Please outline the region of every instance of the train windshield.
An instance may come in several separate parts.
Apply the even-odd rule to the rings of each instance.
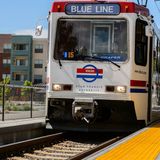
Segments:
[[[58,60],[87,60],[87,57],[99,57],[99,59],[97,58],[93,58],[93,60],[98,60],[101,58],[105,58],[114,61],[124,61],[127,59],[128,51],[127,21],[124,19],[89,19],[81,20],[83,19],[59,19],[58,24],[56,39],[55,47],[54,58]]]

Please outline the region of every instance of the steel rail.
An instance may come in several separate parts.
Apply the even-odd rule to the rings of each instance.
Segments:
[[[26,150],[26,148],[33,147],[34,145],[43,144],[47,142],[48,143],[52,142],[54,140],[59,140],[65,137],[65,133],[61,132],[62,133],[58,133],[51,135],[44,136],[40,137],[27,140],[19,142],[14,143],[1,146],[0,147],[0,157],[3,156],[4,156],[4,153],[6,155],[20,151]]]
[[[75,156],[70,158],[69,160],[73,160],[82,159],[100,150],[116,142],[122,138],[124,137],[117,137],[112,139],[111,139],[101,144],[94,148],[87,151],[81,153]]]
[[[38,151],[41,147],[43,148],[45,144],[52,144],[55,140],[55,143],[60,143],[67,138],[71,136],[69,133],[63,132],[65,133],[61,132],[63,133],[58,133],[51,135],[49,135],[24,141],[11,144],[10,144],[3,146],[0,147],[0,158],[7,158],[12,157],[18,155],[22,155],[24,156],[26,152],[34,150],[38,145]],[[69,156],[68,159],[73,160],[82,159],[104,148],[116,142],[122,138],[124,137],[120,136],[122,137],[117,136],[117,137],[111,139],[99,144],[99,145],[93,148],[82,152],[72,156]],[[53,144],[52,148],[54,146]],[[62,145],[61,147],[63,148]],[[70,148],[70,145],[69,146]]]

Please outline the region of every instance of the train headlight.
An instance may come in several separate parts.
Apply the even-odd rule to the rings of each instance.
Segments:
[[[55,91],[71,91],[73,87],[71,86],[73,85],[67,84],[52,84],[52,90]]]
[[[126,86],[116,86],[115,89],[116,92],[119,93],[126,93]]]
[[[52,90],[55,91],[61,91],[63,87],[61,86],[63,85],[57,84],[53,84],[52,86]]]

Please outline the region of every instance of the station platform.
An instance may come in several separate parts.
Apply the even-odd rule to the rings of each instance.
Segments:
[[[134,133],[127,137],[95,153],[85,158],[84,160],[160,160],[160,122],[159,122],[152,125]]]
[[[41,128],[45,127],[45,117],[40,117],[42,118],[30,118],[26,119],[12,120],[0,121],[0,134],[4,134],[6,132],[21,131],[29,129],[34,129]]]

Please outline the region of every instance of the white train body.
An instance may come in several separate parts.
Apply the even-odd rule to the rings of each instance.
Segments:
[[[155,66],[158,61],[158,51],[159,41],[156,35],[153,31],[149,15],[149,11],[144,7],[131,2],[113,2],[104,1],[102,2],[90,0],[86,2],[84,0],[76,1],[54,1],[49,18],[49,57],[47,74],[48,79],[47,98],[47,106],[48,110],[47,115],[52,126],[57,129],[88,131],[114,131],[135,130],[159,118],[158,114],[158,99],[157,78],[158,73]]]

